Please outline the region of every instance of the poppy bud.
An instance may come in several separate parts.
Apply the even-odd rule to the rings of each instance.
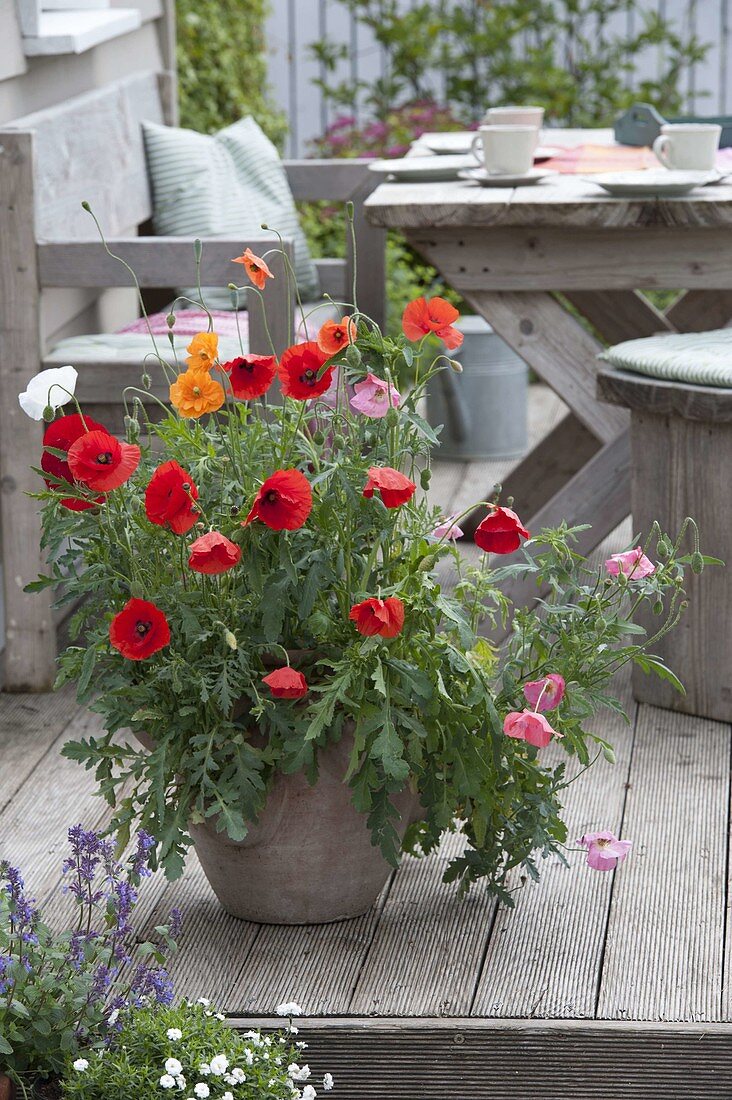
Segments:
[[[142,374],[141,380],[142,384],[145,389],[149,389],[151,385],[151,376],[146,372]]]
[[[333,439],[334,446],[337,448],[343,448],[346,442],[345,438],[342,434],[338,433],[339,434],[334,434]]]
[[[239,294],[238,290],[235,286],[232,290],[230,287],[230,298],[233,310],[239,310]]]
[[[458,360],[454,359],[448,360],[451,369],[454,373],[459,374],[463,373],[463,366]]]
[[[325,440],[324,432],[317,430],[313,435],[313,442],[318,446],[322,446]]]
[[[55,414],[54,409],[49,405],[44,408],[43,415],[43,420],[48,423],[54,422]]]
[[[140,430],[140,425],[139,421],[136,417],[126,416],[125,416],[124,421],[128,442],[135,443],[139,440]]]
[[[387,412],[385,418],[387,426],[392,427],[396,427],[399,423],[399,414],[395,407],[390,407]]]
[[[175,324],[176,318],[175,314],[172,310],[166,317],[166,322],[169,328],[173,328]]]
[[[362,359],[361,352],[355,344],[349,344],[349,345],[346,351],[346,360],[349,366],[353,368],[357,368],[361,365]]]
[[[657,546],[657,556],[660,558],[667,558],[671,556],[672,548],[665,536],[661,536],[658,541]]]
[[[700,552],[696,551],[691,555],[691,569],[696,574],[701,574],[704,567],[703,557]]]
[[[197,237],[194,241],[194,253],[196,262],[200,264],[202,253],[202,241]]]
[[[91,209],[90,204],[87,200],[83,200],[81,203],[82,208],[87,212],[91,212]]]
[[[655,615],[662,615],[664,608],[663,601],[659,598],[653,605],[652,610]]]
[[[224,635],[225,640],[230,649],[234,651],[238,650],[238,643],[236,637],[230,629],[226,629]]]
[[[431,478],[431,470],[428,468],[426,468],[421,471],[420,478],[420,482],[421,486],[425,491],[429,489]]]

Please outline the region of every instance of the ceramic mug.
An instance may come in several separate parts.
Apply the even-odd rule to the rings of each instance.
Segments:
[[[474,137],[471,148],[473,155],[489,174],[516,175],[523,175],[533,167],[534,151],[536,147],[538,130],[532,125],[491,125],[482,125]]]
[[[720,125],[709,123],[678,123],[662,125],[660,134],[653,143],[653,151],[662,165],[669,169],[694,170],[712,170],[716,163],[716,155],[722,130]]]
[[[482,125],[526,125],[535,126],[537,133],[537,146],[539,141],[539,132],[543,125],[544,117],[544,108],[535,106],[503,106],[488,109],[482,121]]]

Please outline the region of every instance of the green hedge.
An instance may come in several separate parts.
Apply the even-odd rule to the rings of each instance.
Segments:
[[[203,132],[213,132],[248,114],[252,115],[270,137],[280,146],[286,132],[286,119],[271,103],[268,92],[264,26],[269,0],[176,0],[178,45],[177,50],[181,125]]]

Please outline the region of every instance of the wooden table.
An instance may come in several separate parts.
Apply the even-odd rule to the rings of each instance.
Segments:
[[[732,316],[732,185],[709,186],[686,197],[660,200],[612,198],[579,176],[555,175],[534,186],[512,189],[486,189],[467,181],[439,183],[382,183],[366,201],[367,217],[377,226],[401,230],[406,238],[566,402],[571,412],[509,475],[503,487],[503,497],[511,496],[530,529],[566,521],[593,525],[581,538],[579,548],[586,554],[628,514],[630,453],[627,410],[599,403],[596,394],[597,357],[605,344],[664,331],[699,331],[723,326]],[[684,289],[683,295],[663,314],[639,292],[643,289]],[[583,140],[597,141],[594,132],[586,131]],[[468,527],[472,532],[481,515],[475,515]]]

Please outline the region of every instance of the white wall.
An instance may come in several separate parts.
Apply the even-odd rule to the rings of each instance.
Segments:
[[[267,39],[270,52],[270,79],[275,99],[292,121],[288,152],[292,155],[306,154],[308,141],[321,133],[328,119],[328,112],[318,89],[310,83],[318,74],[318,66],[309,55],[307,45],[325,35],[349,46],[350,57],[341,67],[342,77],[349,72],[367,80],[380,74],[383,60],[378,47],[337,0],[270,0],[272,10],[267,29]],[[639,25],[638,13],[644,10],[657,11],[674,21],[682,34],[693,27],[702,39],[713,43],[705,61],[687,80],[687,107],[707,114],[732,112],[732,0],[638,0],[637,12],[623,19]],[[645,62],[652,73],[659,60],[651,51]],[[407,10],[414,0],[398,0]]]

